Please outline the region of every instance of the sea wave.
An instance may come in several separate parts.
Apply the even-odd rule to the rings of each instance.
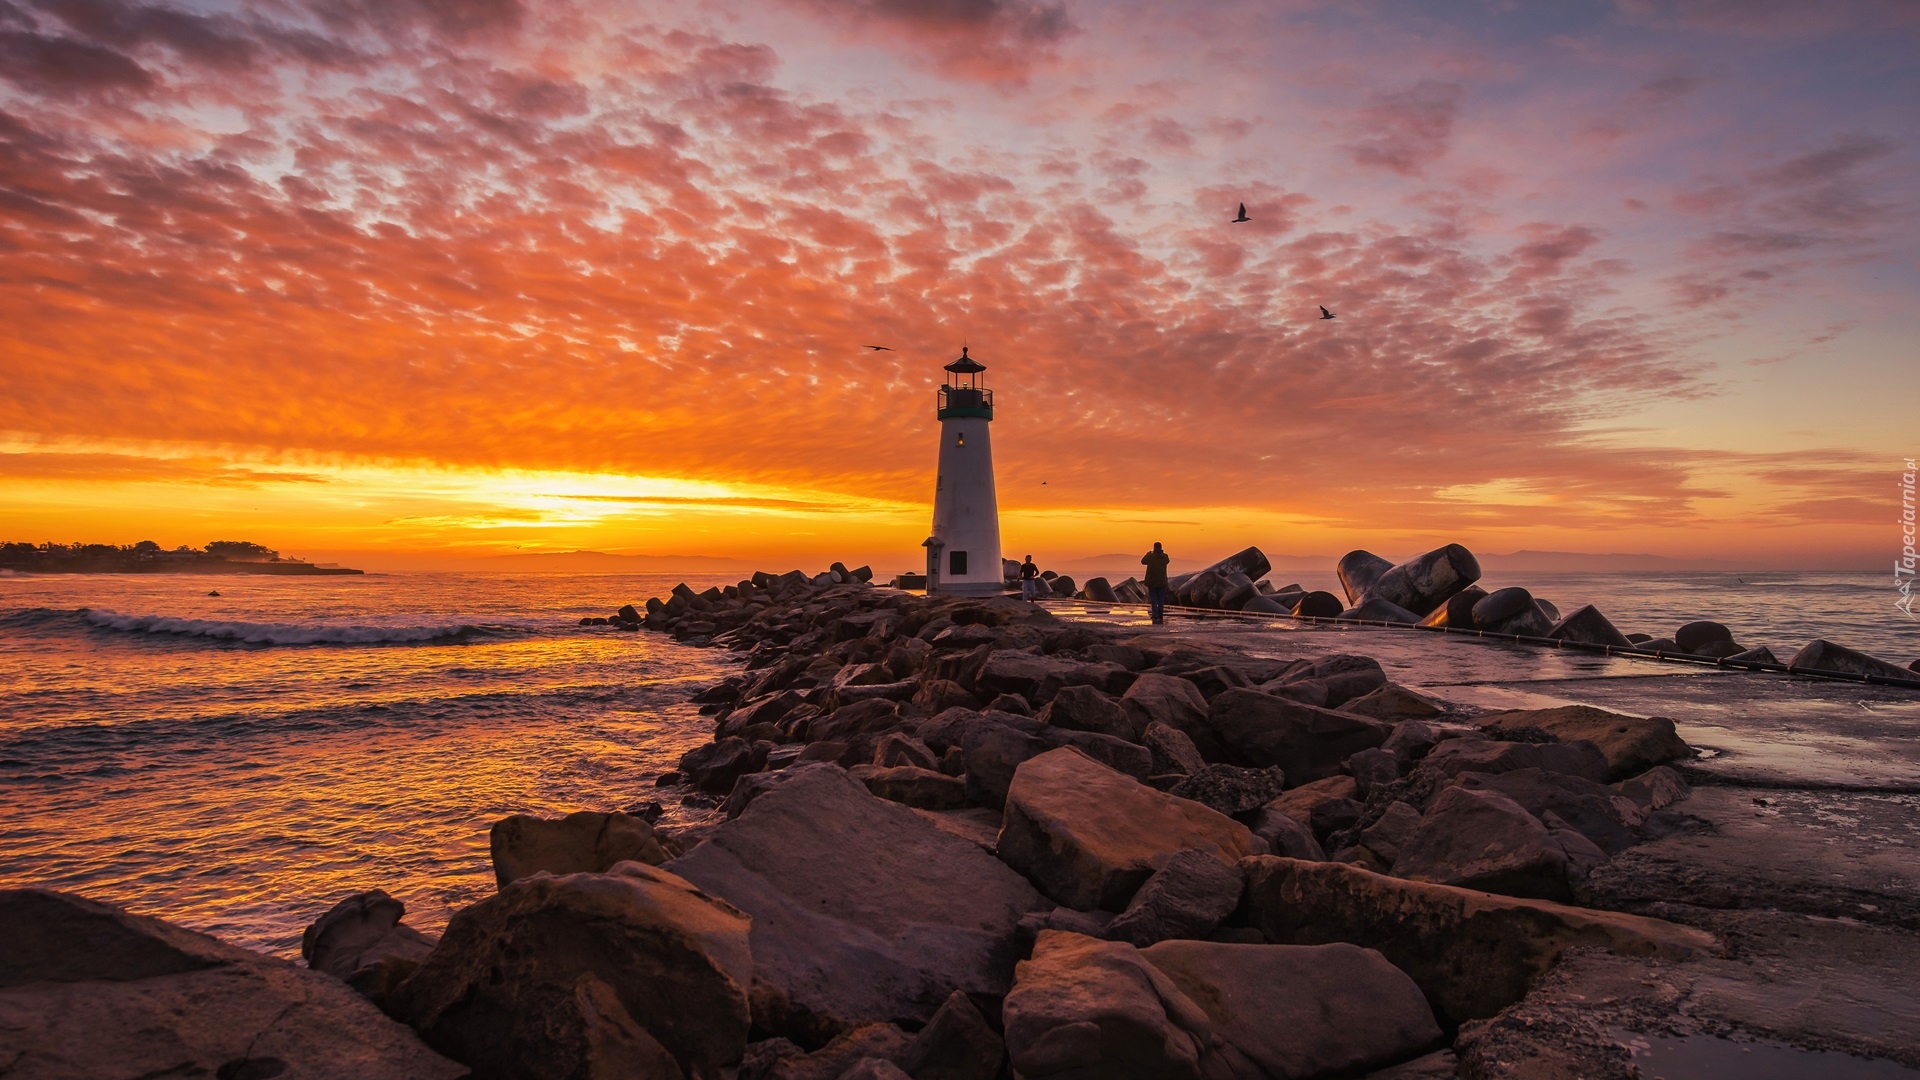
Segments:
[[[91,626],[125,632],[174,635],[256,645],[350,645],[460,642],[476,638],[505,636],[526,632],[524,628],[509,625],[456,622],[377,624],[334,622],[281,623],[199,619],[160,615],[125,614],[105,609],[82,609],[77,613]]]

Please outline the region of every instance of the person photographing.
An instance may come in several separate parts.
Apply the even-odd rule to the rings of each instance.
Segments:
[[[1152,550],[1144,555],[1141,562],[1145,567],[1144,584],[1147,590],[1150,604],[1150,619],[1153,624],[1164,623],[1164,609],[1168,584],[1168,567],[1171,559],[1164,551],[1160,542],[1155,542]]]

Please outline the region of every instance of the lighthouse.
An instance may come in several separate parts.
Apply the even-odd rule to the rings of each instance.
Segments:
[[[1004,585],[990,430],[993,413],[992,393],[981,378],[986,367],[969,356],[964,346],[961,357],[945,366],[946,380],[937,392],[940,439],[931,537],[926,541],[928,592],[957,594],[998,594]]]

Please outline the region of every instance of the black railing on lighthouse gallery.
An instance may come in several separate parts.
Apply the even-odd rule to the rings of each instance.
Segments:
[[[952,416],[978,416],[991,419],[993,404],[991,389],[960,387],[944,385],[938,388],[937,396],[939,417],[943,419]]]

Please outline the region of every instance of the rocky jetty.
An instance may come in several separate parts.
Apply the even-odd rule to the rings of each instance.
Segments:
[[[1463,545],[1449,544],[1397,564],[1365,550],[1350,551],[1332,567],[1345,597],[1292,584],[1277,586],[1264,578],[1271,566],[1259,548],[1249,548],[1203,570],[1169,579],[1169,603],[1191,609],[1478,633],[1544,644],[1565,644],[1675,660],[1712,661],[1724,665],[1920,686],[1920,659],[1906,668],[1824,640],[1813,641],[1783,663],[1768,646],[1743,646],[1724,623],[1695,619],[1663,637],[1642,633],[1623,633],[1593,604],[1582,604],[1563,614],[1555,604],[1518,585],[1487,591],[1476,584],[1482,575],[1477,558]],[[1075,592],[1071,580],[1046,573],[1056,596],[1098,603],[1146,604],[1146,588],[1130,578],[1116,585],[1095,577]]]
[[[176,1041],[205,1074],[253,1077],[331,1054],[353,1065],[311,1075],[835,1080],[1156,1077],[1530,1076],[1524,1062],[1552,1048],[1515,1028],[1579,965],[1652,965],[1661,979],[1729,961],[1729,941],[1693,912],[1684,876],[1650,894],[1624,887],[1636,850],[1695,834],[1684,767],[1693,753],[1671,722],[1583,707],[1480,713],[1396,684],[1365,655],[1267,659],[1171,636],[1068,621],[1018,598],[927,596],[872,585],[868,569],[766,575],[621,608],[614,622],[737,653],[741,669],[692,695],[715,729],[656,784],[655,795],[704,812],[665,828],[652,807],[500,820],[490,835],[497,894],[458,913],[437,941],[405,925],[400,904],[377,890],[342,899],[307,931],[304,971],[75,898],[36,892],[0,894],[0,914],[23,946],[0,958],[0,1030],[45,1025],[22,1075],[163,1074]],[[1350,607],[1387,603],[1412,615],[1475,618],[1503,589],[1454,607],[1478,574],[1469,552],[1451,546],[1396,566],[1373,557],[1342,560]],[[1265,560],[1250,550],[1184,579],[1188,597],[1260,599]],[[1549,611],[1528,594],[1487,607],[1488,619],[1545,621]],[[1601,637],[1610,627],[1584,607],[1550,623]],[[1694,649],[1731,638],[1692,626]]]

